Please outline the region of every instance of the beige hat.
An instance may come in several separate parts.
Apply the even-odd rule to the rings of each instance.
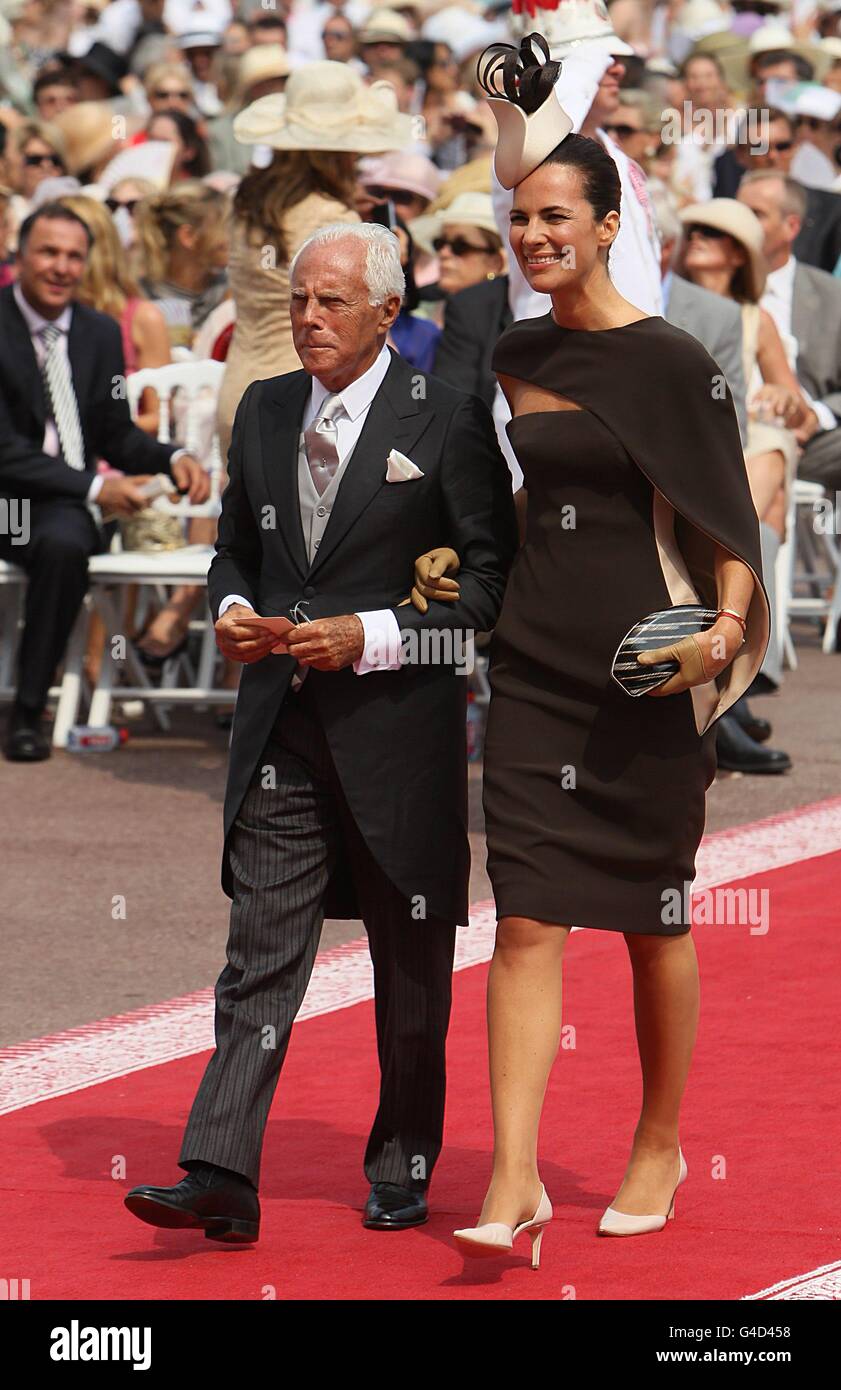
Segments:
[[[378,81],[366,86],[357,72],[345,63],[317,60],[291,73],[284,93],[267,95],[250,104],[234,118],[233,133],[237,142],[246,145],[263,144],[275,149],[297,149],[374,154],[405,147],[414,139],[413,118],[399,112],[394,88],[388,82]]]
[[[53,123],[63,135],[67,154],[67,167],[72,174],[77,174],[102,161],[109,153],[116,154],[125,142],[114,134],[114,114],[108,103],[96,101],[86,101],[77,103],[56,116]]]
[[[763,233],[761,224],[755,213],[746,205],[730,198],[715,198],[707,202],[688,205],[679,211],[679,217],[685,228],[691,225],[705,225],[721,230],[738,242],[747,253],[748,258],[745,267],[748,294],[753,302],[758,302],[764,290],[767,271],[763,250]]]
[[[784,52],[798,55],[810,63],[815,70],[815,79],[820,81],[830,66],[830,57],[816,44],[808,43],[798,39],[791,30],[780,24],[773,21],[767,21],[753,32],[748,42],[749,60],[768,52]]]
[[[357,35],[357,41],[361,45],[383,42],[388,42],[405,44],[411,41],[414,36],[413,27],[403,15],[389,9],[378,9],[369,15]]]
[[[499,237],[500,233],[494,214],[491,194],[477,192],[465,192],[460,194],[445,208],[433,214],[426,213],[410,222],[409,229],[415,242],[424,250],[432,252],[432,242],[441,232],[445,226],[458,224],[471,226],[490,232]]]
[[[479,83],[487,95],[488,105],[497,122],[498,136],[493,168],[499,182],[506,189],[513,188],[537,168],[559,143],[570,134],[573,122],[555,98],[553,73],[557,74],[559,63],[549,60],[547,41],[542,35],[535,33],[522,40],[518,50],[509,45],[493,44],[480,56],[478,70]],[[545,97],[535,111],[526,112],[519,103],[531,80],[537,77],[536,95],[540,96],[540,85],[549,85]],[[530,97],[533,102],[536,93],[533,88]]]
[[[237,89],[244,96],[253,85],[276,78],[287,77],[291,71],[288,53],[281,44],[265,44],[249,48],[240,58],[237,74]]]

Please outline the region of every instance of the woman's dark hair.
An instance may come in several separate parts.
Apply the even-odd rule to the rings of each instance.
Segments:
[[[184,167],[190,178],[202,178],[211,172],[212,164],[207,143],[200,131],[197,122],[187,114],[179,109],[167,107],[154,112],[149,119],[147,129],[156,119],[165,117],[173,122],[185,147],[192,149],[193,154],[185,163]]]
[[[595,221],[602,221],[610,211],[621,211],[621,184],[617,165],[599,141],[577,134],[569,134],[543,161],[544,165],[555,165],[576,168],[581,174],[583,196],[592,207]]]

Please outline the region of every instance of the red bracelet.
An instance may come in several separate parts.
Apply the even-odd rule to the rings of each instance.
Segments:
[[[716,617],[727,616],[735,620],[740,626],[745,637],[746,633],[746,620],[737,613],[732,610],[722,608],[717,611]]]

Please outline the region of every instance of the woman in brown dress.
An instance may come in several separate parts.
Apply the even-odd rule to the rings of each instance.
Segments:
[[[532,287],[551,296],[551,313],[512,325],[496,345],[494,366],[512,411],[509,434],[524,474],[524,539],[514,563],[493,644],[484,781],[488,863],[500,923],[488,983],[489,1049],[495,1140],[493,1175],[477,1227],[455,1233],[464,1254],[487,1255],[510,1249],[517,1233],[530,1234],[535,1260],[551,1208],[537,1170],[538,1129],[545,1088],[560,1041],[563,951],[572,925],[624,933],[634,976],[634,1003],[644,1099],[624,1179],[599,1228],[603,1234],[633,1234],[662,1229],[686,1170],[679,1146],[679,1110],[696,1034],[699,973],[689,924],[673,908],[691,882],[715,763],[713,722],[743,693],[761,663],[769,632],[758,536],[732,400],[714,361],[694,338],[657,317],[646,317],[613,288],[607,258],[620,222],[620,188],[616,165],[598,142],[561,132],[561,144],[534,160],[534,141],[525,139],[511,214],[511,249]],[[611,677],[612,659],[626,631],[651,612],[697,601],[718,611],[714,627],[667,650],[681,663],[677,673],[651,694],[632,700]],[[664,648],[639,660],[663,659]]]

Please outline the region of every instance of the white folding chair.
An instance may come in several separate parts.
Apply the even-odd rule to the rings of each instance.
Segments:
[[[207,571],[214,552],[210,545],[189,545],[177,550],[161,552],[124,551],[118,548],[90,560],[89,571],[91,579],[90,600],[106,626],[106,641],[99,679],[92,696],[88,722],[97,728],[109,722],[120,657],[114,655],[114,639],[121,635],[123,623],[120,601],[108,587],[134,585],[140,589],[137,617],[142,614],[144,598],[156,589],[162,596],[169,587],[206,584]],[[207,503],[193,506],[187,499],[174,503],[159,498],[159,509],[186,522],[192,517],[216,517],[220,510],[222,462],[215,426],[210,430],[206,449],[201,444],[201,421],[211,408],[214,415],[225,364],[214,361],[189,361],[138,371],[127,378],[128,400],[135,416],[143,393],[149,387],[157,393],[159,405],[158,439],[172,443],[175,392],[183,392],[187,406],[181,445],[203,459],[210,474],[211,494]],[[237,691],[213,688],[217,656],[213,626],[208,615],[191,623],[191,629],[201,631],[200,653],[195,671],[185,652],[164,664],[160,688],[153,685],[130,643],[126,643],[125,665],[135,684],[121,687],[115,692],[120,700],[140,699],[150,705],[161,728],[168,729],[167,706],[185,703],[200,709],[208,704],[234,705]]]
[[[820,484],[797,480],[793,486],[788,518],[785,551],[785,649],[792,669],[797,663],[790,631],[790,620],[796,616],[823,622],[822,651],[827,654],[834,650],[836,634],[841,617],[841,510]]]

